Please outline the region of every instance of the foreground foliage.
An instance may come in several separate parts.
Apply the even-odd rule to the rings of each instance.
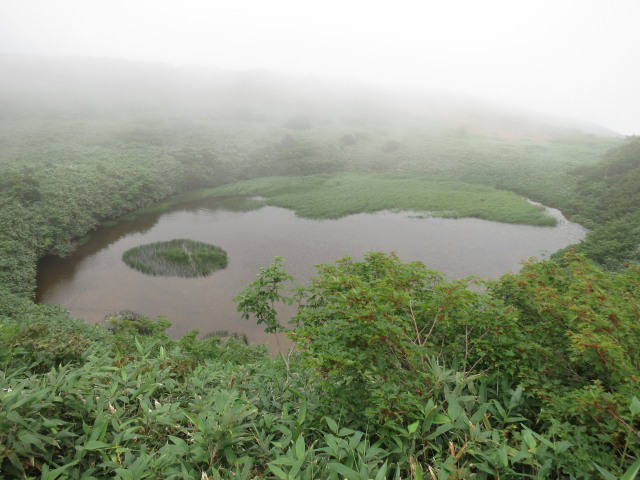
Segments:
[[[605,273],[573,253],[559,262],[528,263],[518,275],[509,275],[490,285],[487,294],[469,290],[466,281],[448,282],[419,263],[402,264],[394,257],[371,253],[363,263],[345,259],[334,265],[321,266],[318,275],[302,295],[302,305],[294,320],[300,324],[291,334],[300,347],[307,366],[319,374],[319,378],[333,399],[340,399],[346,413],[370,422],[403,422],[422,421],[422,410],[437,383],[430,368],[435,358],[469,378],[481,373],[485,385],[495,385],[494,400],[500,400],[500,385],[519,387],[519,413],[531,427],[555,442],[568,442],[572,446],[554,455],[564,475],[585,476],[584,465],[591,462],[629,464],[640,452],[637,397],[640,393],[640,267],[631,268],[618,275]],[[423,461],[427,463],[435,452],[426,450]]]
[[[639,319],[640,269],[633,267],[620,274],[605,273],[576,255],[561,262],[528,263],[519,274],[504,277],[484,291],[469,290],[467,280],[449,282],[420,263],[403,264],[395,256],[372,252],[360,263],[347,258],[321,267],[311,284],[293,293],[299,305],[291,333],[299,352],[273,358],[264,349],[230,338],[199,338],[193,333],[175,341],[166,336],[167,320],[152,321],[132,314],[115,316],[107,326],[89,326],[68,316],[64,311],[6,294],[0,303],[0,469],[6,478],[81,479],[201,478],[348,479],[421,478],[454,479],[523,478],[615,478],[627,471],[632,479],[640,457]],[[279,288],[288,278],[280,262],[261,271],[257,281],[238,298],[241,310],[257,314],[285,295]],[[270,316],[264,324],[275,328]]]

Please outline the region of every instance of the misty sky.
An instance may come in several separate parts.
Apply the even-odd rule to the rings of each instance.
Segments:
[[[640,133],[640,0],[515,0],[421,1],[325,0],[312,2],[301,0],[56,0],[0,0],[0,53],[19,54],[114,57],[241,70],[259,68],[280,72],[291,72],[362,81],[387,86],[435,89],[470,95],[496,103],[599,124],[625,134]]]

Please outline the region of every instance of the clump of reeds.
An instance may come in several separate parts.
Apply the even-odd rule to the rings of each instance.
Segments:
[[[143,273],[156,276],[196,277],[205,276],[216,270],[227,267],[227,253],[219,247],[201,242],[185,239],[177,239],[172,241],[158,242],[139,246],[124,252],[122,259],[127,265]]]

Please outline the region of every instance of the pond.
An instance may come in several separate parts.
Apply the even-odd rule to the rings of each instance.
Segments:
[[[273,340],[252,322],[241,320],[231,299],[245,286],[255,278],[258,268],[270,264],[275,256],[283,256],[288,270],[301,284],[312,276],[315,264],[331,262],[347,255],[359,260],[369,250],[395,251],[403,261],[419,260],[450,278],[474,275],[484,278],[496,278],[505,272],[518,272],[522,261],[531,257],[544,258],[559,249],[580,241],[586,232],[580,225],[567,221],[558,210],[546,209],[559,220],[557,227],[541,227],[507,224],[469,218],[461,219],[424,218],[414,213],[385,211],[373,214],[356,214],[334,220],[312,220],[298,217],[290,210],[268,206],[252,210],[237,209],[229,199],[208,199],[175,207],[165,212],[139,216],[93,232],[86,243],[68,257],[46,257],[39,263],[37,300],[42,303],[61,305],[77,317],[93,323],[101,321],[107,313],[131,310],[153,317],[163,315],[173,323],[169,333],[177,336],[194,329],[204,333],[221,330],[246,334],[250,342],[273,344]],[[206,277],[190,278],[149,276],[127,266],[122,260],[123,252],[135,246],[176,238],[185,238],[215,244],[228,253],[228,266]],[[291,314],[292,310],[283,310],[284,317]]]

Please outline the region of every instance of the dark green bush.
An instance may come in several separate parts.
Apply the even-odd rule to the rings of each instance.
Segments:
[[[490,369],[514,370],[512,353],[516,345],[524,343],[519,335],[515,315],[501,303],[484,294],[468,290],[466,281],[447,282],[437,273],[429,270],[421,263],[402,264],[394,255],[368,253],[363,262],[355,262],[348,258],[331,265],[321,266],[310,287],[304,291],[301,307],[293,320],[300,326],[291,333],[308,364],[328,391],[333,405],[340,404],[352,413],[363,412],[362,422],[379,423],[389,419],[411,421],[431,395],[434,379],[429,377],[430,358],[439,358],[447,365],[468,373]]]
[[[467,281],[448,282],[419,263],[402,264],[396,256],[370,252],[361,263],[347,258],[330,265],[321,265],[311,285],[296,292],[299,307],[290,336],[297,344],[304,369],[312,373],[313,384],[322,391],[314,415],[335,415],[352,428],[374,431],[380,446],[391,449],[402,444],[397,435],[411,439],[412,448],[396,459],[398,468],[416,471],[422,465],[436,465],[437,478],[507,478],[532,474],[541,478],[592,478],[601,469],[632,472],[640,455],[640,393],[638,371],[640,336],[640,269],[634,266],[619,274],[604,272],[579,255],[570,254],[558,262],[528,263],[518,275],[508,275],[489,285],[489,291],[469,290]],[[267,317],[275,322],[272,303],[283,299],[280,288],[287,277],[278,262],[260,272],[258,279],[238,297],[239,309],[247,316],[272,312]],[[487,432],[479,431],[478,419]]]
[[[519,312],[519,328],[533,346],[523,351],[518,360],[518,381],[525,386],[527,393],[541,409],[537,419],[560,439],[577,435],[574,445],[584,459],[620,458],[623,465],[640,456],[640,419],[632,408],[632,399],[640,396],[640,267],[629,267],[619,275],[601,270],[571,251],[557,262],[528,263],[518,275],[507,275],[492,286],[492,293]]]

